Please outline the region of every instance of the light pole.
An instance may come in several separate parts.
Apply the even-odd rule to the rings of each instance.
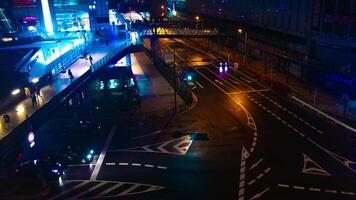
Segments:
[[[94,15],[93,17],[96,7],[96,5],[94,4],[90,4],[89,7],[89,13],[90,23],[90,27],[91,31],[93,31],[95,27],[94,22]]]
[[[238,29],[238,31],[240,34],[244,33],[244,64],[248,63],[247,62],[247,47],[248,33],[247,31],[243,31],[242,29]]]
[[[174,113],[177,113],[177,89],[176,85],[177,87],[176,80],[176,63],[175,65],[176,59],[176,51],[174,46],[173,49],[173,55],[174,53],[173,58],[173,78],[174,84],[173,82],[174,86]]]

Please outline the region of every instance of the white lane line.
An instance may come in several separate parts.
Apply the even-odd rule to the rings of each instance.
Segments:
[[[197,81],[194,82],[202,89],[204,89],[204,86]]]
[[[279,187],[289,188],[290,186],[286,184],[278,184]]]
[[[146,167],[153,168],[154,166],[155,165],[145,164],[144,167]]]
[[[254,179],[250,181],[249,180],[248,185],[251,185],[257,181]]]
[[[321,192],[321,189],[317,188],[309,188],[310,192],[311,191]]]
[[[216,79],[214,80],[217,84],[218,83],[221,85],[225,85],[223,83]]]
[[[304,190],[305,188],[306,187],[300,186],[293,186],[294,189]]]
[[[158,169],[162,169],[166,170],[168,168],[165,166],[157,166]]]
[[[324,191],[328,193],[332,193],[336,194],[338,192],[335,190],[331,190],[327,189]]]
[[[112,139],[117,127],[118,126],[114,125],[111,130],[108,136],[102,151],[96,164],[92,174],[90,178],[91,181],[95,181],[96,180],[105,157],[106,153],[108,149]]]
[[[119,163],[120,166],[128,166],[130,164],[128,163]]]
[[[248,169],[251,170],[259,165],[263,160],[262,158],[260,159],[254,164]]]
[[[116,165],[116,163],[105,163],[107,164],[105,165],[112,166]]]
[[[130,165],[135,166],[142,166],[142,164],[138,163],[133,163]]]

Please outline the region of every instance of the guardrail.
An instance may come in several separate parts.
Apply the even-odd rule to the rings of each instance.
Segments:
[[[26,120],[20,124],[10,133],[4,138],[0,142],[0,152],[1,160],[0,164],[3,165],[10,164],[14,162],[16,152],[20,151],[25,143],[28,130],[29,130],[29,125],[36,130],[38,128],[44,123],[55,110],[81,87],[91,78],[103,68],[109,62],[113,62],[114,56],[123,56],[127,54],[137,50],[136,48],[141,46],[135,46],[128,44],[124,44],[117,47],[104,57],[96,62],[92,67],[92,70],[89,70],[81,76],[75,80],[68,86],[49,101],[38,110]]]
[[[322,116],[329,120],[330,120],[336,124],[337,124],[355,133],[356,133],[356,129],[344,123],[339,120],[334,118],[320,110],[305,102],[294,96],[291,96],[292,99],[303,106],[306,107],[311,110],[317,113],[317,114]]]

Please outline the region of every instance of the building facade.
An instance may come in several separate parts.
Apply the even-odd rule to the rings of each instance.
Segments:
[[[294,55],[300,54],[301,63],[296,62],[292,63],[292,72],[297,76],[301,76],[309,71],[315,72],[310,74],[311,78],[318,78],[328,82],[335,82],[346,87],[355,86],[356,68],[356,0],[250,0],[188,0],[186,8],[188,12],[197,13],[209,17],[233,20],[237,26],[242,25],[246,25],[251,34],[249,34],[250,39],[272,45],[275,48],[279,48]],[[308,64],[302,64],[308,60]],[[311,68],[315,65],[315,69]]]

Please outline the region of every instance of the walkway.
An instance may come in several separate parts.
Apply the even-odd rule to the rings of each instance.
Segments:
[[[132,65],[132,70],[135,76],[137,84],[138,90],[139,95],[141,100],[141,105],[138,113],[137,114],[138,126],[135,132],[134,131],[135,135],[140,135],[141,132],[145,132],[161,130],[170,119],[170,116],[172,116],[174,108],[174,91],[172,87],[156,68],[151,61],[148,56],[144,53],[136,53],[131,55]],[[178,94],[177,99],[178,111],[185,108],[185,103]],[[154,120],[154,124],[152,121],[149,120]]]
[[[55,96],[67,87],[71,82],[67,73],[63,73],[54,78],[51,85],[48,85],[42,88],[40,94],[42,95],[38,99],[38,105],[33,106],[30,98],[25,99],[13,107],[0,114],[2,116],[5,112],[10,116],[11,122],[10,124],[6,124],[2,118],[0,120],[0,140],[8,134],[16,127],[26,119],[26,115],[30,116],[48,102]],[[106,46],[105,42],[103,43],[94,42],[92,46],[96,48],[90,48],[86,51],[93,57],[93,62],[94,64],[99,60],[104,57],[112,50],[116,48],[126,42],[126,40],[116,40],[109,43],[109,46]],[[74,76],[74,80],[82,75],[89,70],[90,63],[89,60],[83,59],[79,59],[73,63],[68,69],[72,69],[71,70]]]

